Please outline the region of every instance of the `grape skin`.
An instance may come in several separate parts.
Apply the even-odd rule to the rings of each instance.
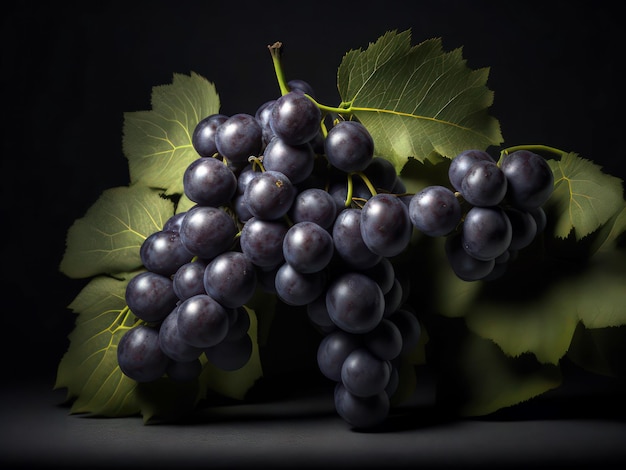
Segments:
[[[222,209],[209,206],[195,206],[188,211],[182,222],[180,232],[182,242],[186,249],[194,255],[207,260],[211,259],[230,248],[237,234],[238,229],[232,218]]]
[[[251,338],[247,333],[238,339],[234,340],[225,340],[211,347],[205,348],[204,353],[209,362],[220,369],[227,371],[234,371],[240,369],[248,363],[252,355],[253,349],[253,344]]]
[[[235,164],[241,163],[246,164],[250,156],[257,156],[261,152],[263,144],[262,135],[262,128],[258,121],[254,116],[244,113],[239,113],[231,116],[217,128],[215,135],[215,144],[219,154]]]
[[[445,236],[454,230],[461,220],[462,215],[461,206],[454,193],[449,189],[440,185],[431,185],[421,190],[413,196],[410,200],[408,209],[411,222],[416,229],[428,236],[434,237]]]
[[[229,326],[229,316],[227,310],[209,295],[203,294],[199,294],[184,301],[178,306],[177,321],[178,331],[183,341],[193,346],[200,348],[206,348],[215,345],[220,342],[226,337]]]
[[[524,210],[530,210],[535,209],[543,205],[549,198],[552,193],[554,184],[554,176],[550,167],[544,158],[532,152],[525,150],[519,150],[505,156],[502,160],[501,167],[508,181],[508,187],[507,198],[516,208]]]
[[[175,308],[162,322],[159,331],[159,345],[164,354],[174,361],[183,362],[191,361],[200,357],[203,351],[202,349],[191,345],[185,342],[182,338],[179,332],[177,323],[178,319],[178,308]]]
[[[334,399],[336,411],[348,424],[357,429],[371,429],[383,423],[388,415],[390,408],[390,403],[388,395],[384,391],[376,395],[365,397],[359,397],[349,392],[345,386],[340,383],[335,386],[334,395]]]
[[[282,172],[294,184],[300,183],[309,177],[313,171],[314,165],[315,155],[310,144],[306,143],[297,145],[290,145],[278,137],[273,137],[265,149],[263,156],[263,164],[266,170]]]
[[[303,273],[296,270],[289,263],[283,263],[277,270],[275,278],[275,286],[276,292],[280,299],[290,305],[299,306],[303,306],[311,302],[323,292],[326,282],[326,273],[322,271],[311,273]]]
[[[300,91],[292,91],[278,98],[272,108],[272,112],[270,118],[270,125],[274,134],[290,145],[300,145],[311,141],[318,133],[320,129],[321,117],[321,112],[317,105],[308,98]]]
[[[453,158],[448,169],[448,179],[456,191],[461,191],[462,187],[462,181],[466,174],[473,165],[474,164],[479,161],[485,161],[496,162],[491,155],[484,151],[475,149],[471,149],[462,152]]]
[[[503,200],[507,190],[507,179],[503,171],[499,168],[495,162],[485,161],[480,161],[473,164],[462,179],[460,192],[465,200],[472,205],[486,207],[498,205]]]
[[[178,299],[174,291],[172,280],[168,277],[149,271],[145,271],[136,275],[128,282],[125,292],[125,298],[126,304],[135,316],[147,322],[158,322],[164,319],[171,311],[175,306]]]
[[[196,152],[202,157],[211,157],[218,152],[215,143],[215,134],[217,127],[228,119],[227,115],[215,113],[204,118],[195,126],[192,136],[192,144]]]
[[[341,382],[341,372],[343,364],[345,360],[351,352],[362,346],[360,337],[342,330],[337,329],[324,336],[318,345],[317,354],[317,362],[319,370],[324,376],[333,381],[337,382]]]
[[[495,263],[495,259],[485,260],[480,260],[472,256],[464,249],[460,234],[452,234],[447,237],[445,243],[445,251],[448,262],[455,274],[461,279],[465,281],[475,281],[485,278],[493,270]]]
[[[331,229],[337,215],[337,208],[334,200],[330,194],[322,189],[318,188],[309,188],[299,192],[295,199],[289,212],[290,219],[295,223],[306,221],[314,222],[327,230]]]
[[[381,260],[382,256],[372,251],[365,243],[362,236],[361,227],[361,210],[353,208],[349,208],[340,212],[333,226],[332,233],[335,250],[345,263],[353,267],[360,269],[368,268],[373,266]]]
[[[125,332],[118,342],[117,349],[117,361],[121,371],[130,378],[138,382],[151,382],[163,376],[170,361],[170,359],[164,354],[159,345],[159,336],[158,329],[154,327],[146,325],[138,325]]]
[[[204,274],[204,286],[206,293],[226,308],[236,308],[241,306],[250,300],[256,288],[256,271],[251,261],[241,251],[227,251],[217,256],[207,264]]]
[[[496,206],[494,207],[472,207],[467,213],[463,222],[462,235],[463,248],[472,256],[480,260],[486,261],[496,258],[507,250],[512,240],[512,228],[511,223],[502,208]]]
[[[284,261],[283,248],[283,241],[289,228],[285,221],[281,219],[275,220],[267,220],[251,217],[242,228],[239,242],[241,250],[254,265],[261,267],[268,268],[276,266]]]
[[[329,315],[333,322],[340,328],[347,332],[357,334],[366,333],[372,330],[379,324],[383,317],[384,307],[384,296],[378,284],[370,278],[360,272],[348,272],[338,276],[328,287],[326,295],[326,302]]]
[[[396,196],[386,193],[379,193],[368,200],[362,208],[360,229],[363,240],[369,249],[376,254],[386,257],[392,257],[400,254],[409,245],[413,227],[409,217],[409,212],[405,204],[400,201]]]
[[[313,222],[306,221],[293,224],[286,233],[283,240],[283,255],[286,262],[288,263],[296,270],[303,273],[312,273],[320,271],[326,267],[330,262],[334,253],[334,246],[332,237],[326,229]]]
[[[332,166],[348,173],[362,171],[372,162],[374,149],[374,142],[371,136],[365,127],[361,123],[354,121],[341,121],[330,129],[324,143],[324,148],[326,156]]]
[[[169,231],[156,231],[151,234],[145,239],[140,248],[140,258],[144,267],[148,270],[166,276],[174,274],[179,267],[191,260],[192,254],[186,249],[181,240],[179,232]]]
[[[246,187],[244,194],[244,201],[253,216],[261,219],[274,220],[283,217],[289,210],[295,198],[297,191],[289,179],[283,174],[279,172],[269,170],[258,174],[250,181]]]
[[[202,157],[192,162],[186,169],[183,175],[183,186],[185,195],[192,201],[201,205],[218,207],[227,204],[235,193],[237,189],[237,178],[231,169],[220,160],[209,157]]]

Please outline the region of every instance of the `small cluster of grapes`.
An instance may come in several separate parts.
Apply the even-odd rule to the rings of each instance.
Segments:
[[[499,163],[487,152],[479,150],[466,150],[452,159],[448,172],[449,181],[453,189],[439,185],[427,186],[412,197],[409,204],[409,214],[414,227],[426,235],[434,237],[446,236],[445,250],[450,266],[458,277],[467,281],[496,279],[506,271],[508,264],[517,254],[519,250],[529,245],[546,226],[546,214],[542,207],[552,193],[554,181],[553,172],[544,158],[529,150],[521,149],[505,154]]]

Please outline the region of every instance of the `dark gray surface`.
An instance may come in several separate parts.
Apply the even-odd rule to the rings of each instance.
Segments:
[[[445,419],[434,412],[432,388],[423,386],[407,404],[391,413],[386,424],[380,431],[368,433],[352,431],[334,412],[330,388],[324,387],[304,393],[298,393],[275,401],[219,406],[198,411],[194,418],[183,423],[144,425],[140,418],[95,418],[68,414],[68,408],[60,405],[64,399],[64,390],[53,391],[47,384],[5,386],[0,397],[3,409],[0,424],[0,462],[6,467],[105,467],[186,468],[280,467],[323,468],[333,467],[384,468],[402,467],[425,468],[615,468],[626,462],[626,424],[623,413],[613,407],[623,401],[623,395],[599,394],[594,401],[582,396],[549,396],[512,414],[486,419]],[[586,411],[581,407],[595,405],[595,409]]]

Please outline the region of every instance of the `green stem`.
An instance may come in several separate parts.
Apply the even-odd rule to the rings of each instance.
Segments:
[[[288,94],[289,90],[282,68],[280,58],[280,50],[282,46],[282,42],[276,42],[273,44],[268,46],[272,59],[277,80],[278,80],[279,87],[282,95]]]
[[[352,174],[348,174],[347,177],[347,191],[346,200],[344,206],[347,208],[349,208],[352,202],[353,190],[353,185]]]
[[[541,151],[556,154],[561,157],[568,152],[552,147],[539,144],[529,144],[527,145],[520,145],[507,148],[501,151],[501,157],[510,153],[520,150]]]
[[[363,181],[366,185],[372,196],[374,196],[378,193],[374,187],[368,177],[362,172],[357,172],[354,174],[357,174]]]

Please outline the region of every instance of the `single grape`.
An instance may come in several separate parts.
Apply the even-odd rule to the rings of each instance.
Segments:
[[[175,306],[178,299],[174,291],[172,280],[168,277],[149,271],[145,271],[136,275],[128,282],[125,292],[125,298],[126,304],[134,315],[138,318],[147,322],[158,322],[164,319],[172,310]]]
[[[182,221],[186,213],[187,212],[180,212],[175,214],[168,219],[167,219],[162,228],[162,231],[166,232],[171,231],[176,232],[180,232],[180,228],[182,224]]]
[[[239,251],[227,251],[217,256],[208,263],[204,273],[204,286],[206,293],[226,308],[236,308],[241,306],[250,300],[256,288],[257,281],[255,268],[251,261],[247,258],[245,254]]]
[[[402,304],[404,296],[402,284],[400,282],[396,277],[393,282],[392,287],[388,292],[384,294],[385,307],[383,312],[383,316],[387,317],[396,311]]]
[[[308,317],[312,324],[318,327],[323,328],[327,328],[335,326],[330,317],[326,305],[326,297],[324,293],[306,305],[307,313]]]
[[[511,207],[505,209],[505,213],[511,224],[512,230],[512,234],[511,241],[509,245],[509,250],[519,250],[531,244],[537,234],[537,224],[535,219],[530,212],[517,209]]]
[[[452,159],[448,171],[448,179],[456,191],[461,191],[462,181],[469,169],[478,161],[487,161],[496,162],[491,155],[484,151],[475,149],[471,149],[462,152]]]
[[[261,127],[262,131],[262,135],[263,145],[266,146],[274,136],[273,132],[270,125],[270,119],[273,107],[276,101],[277,100],[269,100],[261,105],[255,112],[255,117],[258,121]]]
[[[340,275],[331,282],[327,289],[326,302],[329,315],[333,322],[340,328],[350,333],[360,334],[373,330],[383,318],[384,307],[384,295],[376,282],[362,273],[356,272],[347,272]]]
[[[389,361],[394,359],[399,356],[403,349],[404,342],[403,334],[400,330],[398,323],[394,322],[387,318],[383,318],[378,326],[364,335],[363,341],[367,349],[378,358],[385,361]],[[416,334],[414,325],[411,325],[411,328],[406,330],[407,339],[409,334],[414,335],[419,335],[419,328]],[[406,340],[407,348],[413,344],[413,338]]]
[[[250,156],[258,156],[262,149],[263,144],[262,135],[262,129],[260,123],[254,116],[243,113],[239,113],[229,117],[227,120],[218,127],[215,133],[215,144],[219,154],[235,164],[242,163],[247,163]]]
[[[185,362],[199,358],[204,349],[193,346],[184,341],[179,332],[177,323],[178,319],[178,308],[175,308],[162,322],[159,331],[159,345],[164,354],[174,361]]]
[[[406,205],[395,196],[387,193],[379,193],[367,201],[361,211],[361,222],[360,227],[363,240],[371,251],[384,257],[393,257],[405,250],[410,241],[413,228]]]
[[[140,248],[140,258],[144,267],[148,270],[165,276],[169,276],[175,273],[178,268],[192,259],[193,255],[186,249],[181,240],[179,232],[169,231],[158,231],[149,235],[143,242]]]
[[[495,162],[487,161],[480,161],[473,164],[468,170],[462,180],[460,192],[465,200],[471,205],[485,207],[498,205],[502,202],[507,190],[507,179],[505,175]]]
[[[243,194],[239,194],[234,197],[232,203],[232,207],[238,220],[243,223],[247,222],[254,216],[250,212],[248,207],[245,201]]]
[[[256,175],[248,184],[244,193],[244,200],[251,214],[255,217],[268,220],[274,220],[284,216],[289,210],[296,196],[296,189],[288,178],[282,173],[275,171],[266,171]]]
[[[247,185],[251,179],[259,173],[258,169],[251,163],[246,164],[238,174],[237,179],[237,187],[236,194],[244,194]]]
[[[512,230],[511,223],[503,209],[496,206],[494,207],[472,207],[465,216],[462,228],[462,241],[464,249],[472,256],[480,260],[486,261],[497,257],[507,250],[511,242],[512,236]]]
[[[223,341],[233,341],[241,339],[245,335],[247,334],[250,327],[250,316],[244,305],[232,310],[231,320],[227,335]]]
[[[190,361],[182,362],[170,361],[166,370],[166,375],[172,380],[176,382],[189,382],[198,378],[202,371],[202,364],[199,358]]]
[[[532,152],[525,150],[519,150],[506,155],[501,162],[501,168],[508,181],[507,199],[518,209],[529,210],[537,208],[543,205],[549,198],[552,193],[554,185],[554,176],[550,167],[544,158]]]
[[[359,397],[349,392],[345,386],[340,383],[335,386],[334,395],[334,401],[336,410],[339,416],[351,426],[357,429],[371,429],[384,423],[388,415],[390,408],[390,403],[388,395],[384,391],[372,396],[364,397]]]
[[[432,185],[424,188],[415,194],[410,200],[408,208],[411,222],[415,228],[426,235],[433,237],[444,236],[453,231],[461,221],[462,213],[460,204],[454,193],[450,189],[440,185]]]
[[[341,121],[331,128],[328,132],[324,145],[325,154],[330,164],[334,167],[348,173],[362,171],[372,162],[374,149],[374,142],[369,132],[360,122],[354,121]]]
[[[341,381],[348,391],[357,396],[364,397],[375,395],[384,391],[390,379],[391,367],[389,361],[383,360],[373,354],[365,346],[354,350],[347,356],[342,366],[341,375]]]
[[[300,91],[293,91],[279,97],[274,104],[270,118],[270,125],[274,134],[290,145],[300,145],[311,141],[318,134],[321,124],[321,112],[317,105]]]
[[[170,360],[160,349],[158,337],[159,337],[158,328],[146,325],[138,325],[126,331],[120,339],[117,346],[117,361],[121,371],[130,378],[138,382],[150,382],[156,380],[164,375]]]
[[[267,220],[251,217],[242,228],[240,238],[240,246],[241,250],[254,265],[261,267],[271,267],[276,266],[284,261],[283,250],[283,241],[287,232],[289,227],[283,219],[271,220]]]
[[[178,269],[172,278],[173,289],[178,299],[183,300],[198,294],[206,293],[204,287],[203,279],[207,263],[202,260],[195,260],[184,264]]]
[[[290,91],[299,91],[308,95],[315,99],[315,93],[314,89],[310,83],[301,79],[292,79],[287,82],[287,86]]]
[[[322,294],[326,284],[326,273],[322,271],[311,273],[303,273],[296,270],[288,263],[284,263],[277,269],[275,277],[275,287],[278,297],[287,304],[297,306],[304,306]]]
[[[372,251],[365,243],[362,236],[361,227],[361,209],[349,208],[341,211],[338,215],[333,226],[332,234],[336,252],[346,264],[358,269],[365,269],[373,266],[381,260],[382,256]]]
[[[211,259],[230,248],[232,245],[238,232],[238,228],[233,219],[222,209],[209,206],[195,206],[188,210],[186,215],[182,221],[180,233],[182,243],[190,253],[204,259]]]
[[[543,207],[538,207],[530,210],[529,211],[531,215],[535,220],[537,227],[537,232],[538,234],[544,231],[547,225],[547,216]]]
[[[326,267],[330,262],[334,253],[334,249],[333,238],[327,230],[313,222],[305,221],[294,224],[290,227],[284,237],[283,242],[283,255],[286,262],[288,263],[296,270],[303,273],[312,273],[320,271]]]
[[[351,352],[362,346],[361,337],[347,332],[340,329],[335,329],[322,338],[318,346],[317,353],[317,362],[320,372],[327,378],[336,382],[341,382],[341,370],[345,360]]]
[[[235,193],[237,189],[237,178],[231,169],[219,159],[208,157],[202,157],[192,162],[188,165],[183,175],[183,186],[185,195],[192,201],[201,205],[218,207],[227,204]]]
[[[215,143],[215,135],[217,127],[228,119],[227,115],[215,113],[203,118],[196,126],[192,135],[192,144],[197,153],[202,157],[211,157],[218,152]]]
[[[228,371],[233,371],[243,368],[249,361],[253,352],[253,344],[251,338],[247,333],[238,339],[230,341],[223,341],[213,346],[209,347],[204,350],[205,355],[209,362],[220,369]]]
[[[270,141],[265,149],[263,156],[263,165],[266,170],[282,172],[294,184],[300,183],[307,179],[312,173],[314,166],[315,154],[310,144],[306,143],[295,145],[288,144],[280,138],[275,136]]]
[[[480,260],[472,256],[464,249],[460,234],[455,233],[447,237],[445,243],[445,251],[448,262],[455,274],[461,279],[465,281],[476,281],[484,278],[493,270],[495,263],[495,259],[485,260]]]
[[[387,320],[394,324],[398,329],[402,337],[402,345],[400,354],[405,354],[411,351],[418,345],[421,338],[422,330],[421,325],[416,315],[406,308],[400,308],[387,318]]]
[[[308,221],[313,222],[330,231],[337,215],[337,208],[335,202],[330,194],[322,189],[318,188],[311,188],[298,192],[288,214],[293,223]]]
[[[361,270],[361,272],[374,280],[380,287],[383,294],[387,294],[394,286],[396,279],[394,266],[388,258],[382,257],[378,263],[371,267]]]
[[[228,312],[224,307],[211,297],[205,294],[199,294],[184,301],[178,306],[177,321],[178,332],[181,337],[186,343],[199,348],[206,348],[215,345],[220,342],[226,337],[229,326],[229,316]]]

